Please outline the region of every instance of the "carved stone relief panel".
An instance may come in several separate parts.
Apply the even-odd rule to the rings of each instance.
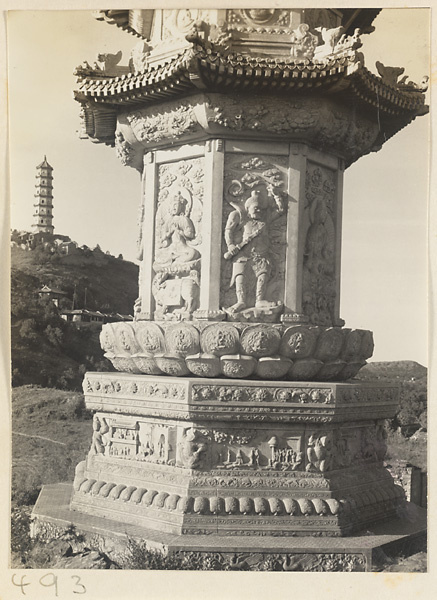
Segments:
[[[282,9],[233,9],[227,11],[227,20],[231,27],[236,26],[239,31],[258,31],[265,32],[266,27],[271,27],[286,26],[290,25],[290,18],[291,20],[290,10]]]
[[[303,290],[302,304],[304,314],[308,316],[311,323],[317,325],[330,326],[335,324],[336,278],[336,175],[334,171],[308,161],[307,166],[305,185],[305,208],[304,223],[307,229],[304,249],[303,266]]]
[[[171,10],[163,10],[163,29],[162,40],[172,40],[176,38],[183,39],[195,26],[197,22],[203,21],[208,24],[211,11],[198,9],[175,9]]]
[[[263,96],[242,98],[234,98],[220,94],[209,94],[207,97],[206,114],[209,125],[218,125],[234,131],[249,132],[256,132],[281,135],[302,134],[313,131],[319,121],[320,115],[320,103],[312,98],[295,98],[291,101],[278,98],[267,98]]]
[[[201,247],[201,227],[203,207],[204,179],[203,157],[200,157],[167,164],[161,164],[158,169],[158,183],[157,206],[155,220],[155,240],[153,268],[155,273],[152,284],[152,291],[155,301],[155,318],[173,320],[190,319],[193,313],[199,306]]]
[[[139,142],[148,143],[158,143],[162,141],[178,139],[185,134],[192,133],[201,129],[194,112],[195,103],[187,101],[173,101],[167,103],[161,107],[152,107],[134,111],[126,114],[126,119],[130,125],[135,136]]]
[[[223,217],[222,262],[221,275],[221,305],[227,313],[230,320],[251,321],[276,321],[283,307],[285,280],[286,222],[288,198],[286,193],[287,173],[287,161],[285,157],[259,156],[244,154],[228,154],[225,159]]]
[[[254,472],[259,470],[266,471],[299,471],[304,469],[304,457],[301,446],[302,446],[303,432],[298,430],[235,429],[231,428],[223,429],[218,428],[214,429],[199,429],[198,432],[203,436],[204,442],[208,444],[209,454],[209,465],[214,469],[238,471],[248,469]]]
[[[174,465],[176,457],[177,436],[176,427],[145,422],[140,422],[138,439],[139,441],[138,456],[138,460],[162,464]]]

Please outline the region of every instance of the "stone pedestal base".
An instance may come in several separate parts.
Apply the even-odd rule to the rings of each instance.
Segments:
[[[404,501],[403,489],[395,484],[382,462],[386,451],[383,419],[394,415],[397,399],[397,388],[378,385],[331,383],[300,383],[165,377],[114,373],[87,373],[84,383],[87,407],[95,411],[93,440],[88,458],[77,466],[71,509],[75,511],[177,535],[276,536],[343,536],[394,516]]]
[[[192,535],[178,536],[107,518],[94,516],[71,510],[70,505],[72,489],[70,484],[45,485],[33,510],[33,533],[47,540],[55,538],[73,523],[77,534],[83,534],[85,547],[102,551],[117,563],[124,554],[128,539],[133,539],[165,554],[190,557],[193,568],[204,569],[265,571],[376,571],[387,556],[408,555],[424,549],[426,541],[426,511],[407,503],[397,518],[380,524],[353,536],[340,538],[307,536],[303,537],[256,536]]]

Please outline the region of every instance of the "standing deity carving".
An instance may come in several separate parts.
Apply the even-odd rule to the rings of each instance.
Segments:
[[[248,320],[267,314],[276,314],[282,310],[282,303],[272,284],[278,283],[282,255],[278,247],[284,242],[279,239],[285,228],[283,216],[286,210],[285,195],[282,189],[283,181],[281,172],[257,157],[241,164],[240,168],[247,170],[240,179],[232,179],[228,188],[228,203],[234,209],[227,213],[224,231],[224,239],[226,246],[223,259],[231,264],[230,280],[227,288],[234,291],[236,301],[229,306],[227,300],[231,295],[227,294],[224,309],[231,318],[240,318]]]

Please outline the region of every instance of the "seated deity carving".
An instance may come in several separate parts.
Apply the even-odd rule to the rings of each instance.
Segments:
[[[170,212],[164,222],[163,230],[160,235],[160,241],[155,262],[156,267],[166,267],[175,264],[186,264],[194,261],[200,257],[200,253],[194,248],[188,245],[187,242],[195,238],[195,230],[193,222],[185,212],[186,206],[186,201],[179,192],[172,201],[169,208]]]
[[[168,212],[164,217],[162,228],[158,234],[158,242],[153,267],[156,273],[152,283],[152,291],[156,304],[156,310],[155,317],[167,319],[190,318],[191,314],[198,308],[198,302],[200,286],[200,252],[189,244],[195,239],[196,235],[194,224],[188,213],[187,202],[179,191],[168,205]]]

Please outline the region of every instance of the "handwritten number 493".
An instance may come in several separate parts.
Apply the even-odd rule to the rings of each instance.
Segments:
[[[39,578],[39,584],[44,587],[53,587],[54,589],[55,596],[58,597],[58,576],[53,573],[48,573]],[[20,580],[17,582],[16,574],[12,574],[12,582],[15,586],[20,588],[22,595],[26,595],[25,588],[31,584],[31,582],[25,582],[26,575],[22,575]],[[71,579],[75,580],[74,586],[73,593],[78,594],[82,594],[86,593],[86,587],[81,583],[79,575],[72,575]]]

